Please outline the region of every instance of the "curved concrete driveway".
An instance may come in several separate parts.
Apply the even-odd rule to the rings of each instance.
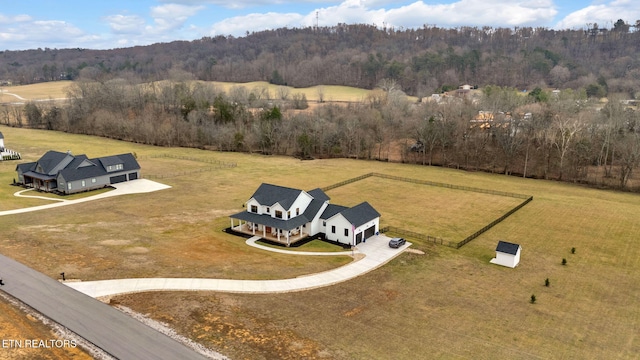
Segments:
[[[92,297],[99,297],[138,292],[155,291],[211,291],[241,293],[275,293],[299,291],[328,286],[355,278],[379,267],[391,260],[412,244],[408,243],[399,249],[392,249],[388,247],[388,237],[379,235],[369,239],[364,243],[359,244],[355,252],[363,254],[364,258],[333,270],[288,279],[274,280],[243,280],[221,279],[187,278],[142,278],[77,282],[67,282],[66,285]],[[283,252],[298,255],[351,255],[353,252],[325,253],[307,253],[295,251],[276,249],[255,244],[256,237],[246,242],[270,251]]]
[[[139,179],[112,185],[110,185],[116,189],[110,191],[95,195],[73,200],[59,199],[24,195],[25,190],[16,192],[14,195],[20,197],[33,197],[57,202],[49,204],[32,207],[10,210],[0,211],[0,216],[17,214],[48,209],[80,203],[105,198],[127,194],[144,193],[156,191],[170,188],[171,186],[159,183],[146,179]]]

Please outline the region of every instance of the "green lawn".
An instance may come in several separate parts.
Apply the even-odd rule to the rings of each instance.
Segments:
[[[172,325],[177,331],[234,358],[267,359],[414,359],[428,353],[428,358],[463,359],[635,359],[640,352],[640,306],[640,248],[636,240],[640,232],[640,195],[598,190],[570,184],[421,166],[342,159],[302,161],[291,158],[151,147],[86,136],[0,127],[7,144],[33,161],[49,148],[94,156],[136,151],[144,173],[172,172],[199,167],[200,162],[151,157],[169,151],[178,155],[237,163],[237,167],[162,179],[173,188],[153,193],[124,196],[20,215],[0,217],[0,247],[4,253],[54,278],[63,270],[71,277],[89,279],[148,276],[183,276],[254,279],[290,278],[330,269],[349,262],[349,257],[305,257],[271,253],[245,246],[244,240],[221,231],[230,224],[227,216],[242,209],[242,205],[262,181],[306,190],[323,187],[369,172],[531,195],[534,200],[512,216],[459,250],[423,243],[413,245],[426,254],[405,253],[379,269],[339,285],[297,293],[270,295],[242,295],[207,293],[151,293],[117,297],[116,301]],[[377,178],[370,178],[327,192],[333,203],[347,205],[368,201],[381,211],[383,224],[432,229],[457,240],[513,206],[513,199],[416,185]],[[523,246],[521,263],[515,270],[490,264],[498,239],[519,243]],[[26,205],[33,200],[13,199],[16,188],[8,185],[15,172],[15,162],[0,163],[0,209]],[[528,303],[532,293],[538,298],[535,304]],[[544,287],[544,279],[549,278],[552,286]]]

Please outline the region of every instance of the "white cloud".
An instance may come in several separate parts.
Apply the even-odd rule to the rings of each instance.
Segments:
[[[531,0],[521,1],[499,0],[462,0],[448,4],[439,4],[431,5],[421,1],[394,8],[378,7],[384,5],[383,0],[346,0],[337,5],[318,9],[305,15],[299,14],[282,14],[278,13],[254,14],[226,19],[213,25],[212,32],[217,34],[241,36],[247,31],[256,31],[284,26],[313,26],[316,21],[316,10],[318,14],[318,22],[320,26],[331,26],[341,23],[351,24],[355,23],[374,24],[378,26],[388,26],[410,28],[420,27],[426,24],[434,24],[440,26],[485,26],[500,27],[523,26],[545,26],[539,24],[549,22],[557,13],[553,0]]]
[[[119,34],[134,34],[138,33],[144,29],[145,21],[142,17],[135,15],[113,15],[105,17],[105,18],[113,32]]]
[[[213,25],[211,29],[212,35],[230,35],[241,36],[245,35],[246,31],[260,31],[285,27],[299,27],[304,18],[302,15],[294,13],[287,14],[277,13],[263,13],[259,14],[250,14],[226,19]]]
[[[202,6],[191,6],[176,4],[165,4],[151,8],[151,15],[154,20],[155,26],[147,28],[152,29],[157,32],[165,32],[177,29],[182,27],[189,17],[193,16],[206,7]]]
[[[619,18],[631,24],[635,24],[635,20],[640,19],[640,9],[637,4],[629,0],[615,0],[617,1],[604,2],[586,7],[570,14],[553,26],[558,29],[570,29],[583,28],[590,24],[597,23],[602,28],[612,28],[614,24]]]

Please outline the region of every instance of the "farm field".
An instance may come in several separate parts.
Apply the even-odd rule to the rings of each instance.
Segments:
[[[640,248],[635,240],[639,233],[640,195],[598,190],[563,183],[411,165],[343,159],[303,161],[292,158],[216,152],[179,148],[160,148],[80,135],[0,127],[7,144],[23,154],[24,161],[33,161],[50,149],[94,156],[127,152],[136,152],[144,175],[185,174],[156,180],[172,186],[170,190],[105,199],[51,210],[0,217],[0,252],[55,278],[63,270],[72,278],[85,280],[129,277],[177,276],[250,279],[268,279],[293,277],[331,269],[351,261],[349,257],[314,259],[267,253],[244,245],[244,240],[221,232],[230,223],[226,216],[242,209],[242,204],[262,182],[306,189],[322,187],[370,172],[532,195],[534,200],[500,224],[459,250],[408,239],[425,254],[405,253],[379,269],[348,282],[312,291],[273,295],[243,295],[202,292],[147,293],[118,296],[111,300],[173,326],[178,332],[235,359],[413,359],[427,353],[431,358],[490,359],[503,358],[634,359],[640,351],[640,307]],[[334,204],[351,205],[367,200],[381,212],[383,226],[430,228],[458,241],[521,200],[436,188],[375,178],[369,178],[327,192]],[[15,174],[15,161],[0,162],[0,210],[32,205],[34,200],[14,198],[15,187],[9,185]],[[499,239],[519,243],[523,248],[521,264],[514,270],[489,264]],[[204,172],[193,172],[210,164],[198,160],[215,160],[238,165]],[[169,153],[186,158],[182,160],[156,156]],[[13,321],[3,311],[0,322]],[[536,294],[537,303],[528,303],[531,295]]]
[[[30,100],[40,100],[52,98],[63,98],[67,96],[67,88],[74,82],[70,81],[58,81],[54,82],[48,82],[26,85],[1,87],[0,98],[0,103],[19,101],[16,97],[2,93],[9,92]],[[320,91],[323,93],[324,101],[330,102],[334,101],[341,102],[356,102],[363,101],[371,91],[369,90],[345,86],[329,85],[322,85]],[[266,89],[271,98],[278,98],[277,94],[279,86],[263,81],[244,83],[220,82],[214,81],[208,83],[212,84],[228,93],[233,87],[242,86],[249,90],[258,89]],[[319,88],[318,86],[306,88],[299,88],[287,87],[291,95],[298,93],[304,94],[309,101],[319,101]],[[409,101],[414,101],[418,98],[412,97],[408,97]]]

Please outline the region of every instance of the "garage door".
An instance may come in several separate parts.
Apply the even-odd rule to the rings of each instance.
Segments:
[[[361,243],[362,241],[362,233],[358,233],[357,235],[356,233],[356,245]]]
[[[118,183],[125,182],[127,181],[127,177],[126,174],[122,174],[124,175],[121,175],[110,177],[110,184],[114,184]]]
[[[138,178],[138,174],[135,172],[131,173],[129,173],[129,180],[134,180]]]
[[[375,225],[372,226],[368,228],[364,231],[365,237],[366,238],[368,239],[369,238],[375,234]]]

